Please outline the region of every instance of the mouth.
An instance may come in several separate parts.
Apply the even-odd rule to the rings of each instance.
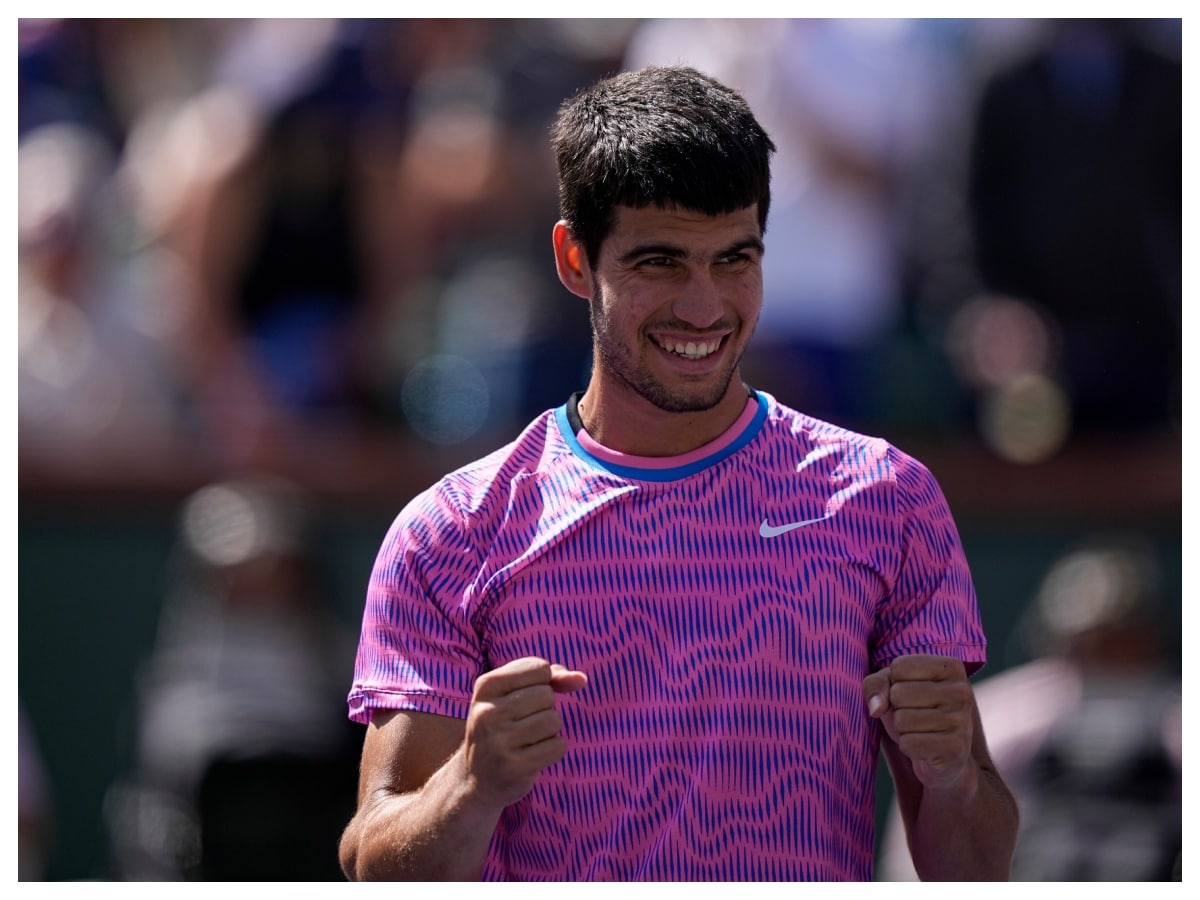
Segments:
[[[687,341],[658,337],[653,337],[653,342],[661,349],[671,354],[690,360],[701,360],[716,352],[721,345],[722,338],[698,341],[692,340]]]

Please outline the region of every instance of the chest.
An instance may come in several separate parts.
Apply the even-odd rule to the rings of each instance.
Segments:
[[[837,484],[815,490],[770,480],[714,478],[655,490],[624,491],[558,529],[544,529],[536,551],[496,566],[473,620],[491,664],[531,654],[573,665],[621,669],[624,682],[641,681],[648,696],[661,685],[682,679],[720,694],[740,694],[745,687],[736,681],[785,677],[789,684],[813,684],[843,671],[855,685],[867,668],[868,650],[880,604],[886,602],[895,558],[889,517],[863,494],[835,501]]]

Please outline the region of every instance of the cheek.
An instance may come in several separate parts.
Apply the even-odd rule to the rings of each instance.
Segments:
[[[738,284],[730,294],[730,302],[742,320],[750,325],[757,322],[763,303],[763,297],[761,277],[752,277],[744,280]]]
[[[746,293],[742,306],[740,307],[745,321],[755,323],[760,315],[763,304],[763,299],[761,290]]]
[[[601,283],[592,298],[593,319],[598,319],[613,327],[638,328],[642,323],[653,315],[661,299],[655,291],[647,289],[645,285],[620,283],[616,285]]]
[[[616,303],[614,296],[610,293],[605,292],[603,288],[598,288],[593,295],[589,305],[590,316],[593,332],[607,343],[611,343],[621,326],[621,304]]]

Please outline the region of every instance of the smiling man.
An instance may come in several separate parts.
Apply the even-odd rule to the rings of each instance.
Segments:
[[[969,571],[943,494],[924,465],[887,443],[812,418],[743,383],[738,364],[759,320],[772,143],[738,94],[690,68],[646,68],[602,81],[564,103],[553,131],[563,217],[552,230],[556,267],[566,289],[588,302],[594,338],[593,370],[586,389],[535,419],[514,442],[444,477],[403,509],[383,542],[371,577],[350,704],[350,717],[367,724],[357,812],[341,840],[342,867],[352,879],[619,880],[868,880],[873,874],[876,764],[881,747],[889,763],[918,871],[925,878],[1001,880],[1008,876],[1016,828],[1016,806],[989,758],[969,678],[984,662],[985,644]]]
[[[747,393],[737,376],[739,360],[753,332],[762,300],[761,263],[763,248],[756,205],[714,217],[676,208],[638,208],[622,205],[613,210],[613,226],[594,266],[587,264],[587,253],[565,220],[555,225],[553,238],[560,278],[569,290],[590,301],[596,370],[580,408],[588,434],[602,445],[643,456],[667,456],[685,452],[716,438],[744,410]]]

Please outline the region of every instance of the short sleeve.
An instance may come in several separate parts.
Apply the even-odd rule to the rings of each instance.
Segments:
[[[877,669],[887,665],[898,656],[915,653],[943,655],[961,660],[970,675],[979,670],[986,660],[986,645],[973,582],[957,528],[942,491],[931,472],[916,459],[894,448],[888,448],[896,492],[896,513],[900,519],[901,549],[899,567],[890,592],[877,615],[872,652],[872,666]]]
[[[484,655],[470,619],[467,598],[479,564],[462,519],[443,484],[418,496],[401,512],[389,530],[379,550],[368,587],[352,687],[348,699],[350,719],[366,724],[374,709],[403,709],[466,718],[475,679],[485,670]]]

